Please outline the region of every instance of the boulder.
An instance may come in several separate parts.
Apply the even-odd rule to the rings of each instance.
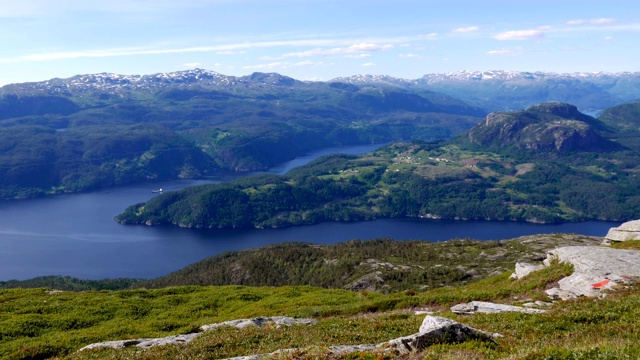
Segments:
[[[455,305],[449,309],[454,313],[461,314],[487,313],[510,312],[518,312],[534,314],[535,313],[542,313],[546,312],[545,310],[516,306],[508,305],[477,301],[471,301],[473,302]]]
[[[501,337],[501,335],[476,329],[447,318],[434,316],[429,315],[425,317],[418,333],[411,335],[391,340],[389,342],[380,344],[376,347],[389,351],[394,351],[401,354],[406,354],[423,350],[431,344],[444,342],[451,343],[457,343],[474,339],[493,342],[495,338]]]
[[[609,244],[614,241],[640,240],[640,220],[635,220],[633,221],[626,222],[617,227],[611,228],[608,232],[604,239],[604,244]]]
[[[515,264],[515,271],[510,277],[510,278],[515,279],[520,279],[528,275],[532,272],[540,270],[545,268],[545,264],[535,264],[519,262]]]
[[[457,343],[474,339],[493,342],[493,340],[502,336],[499,334],[478,330],[450,319],[442,317],[430,316],[425,317],[417,333],[375,345],[371,344],[349,345],[333,345],[328,347],[324,355],[332,355],[336,357],[343,357],[350,353],[357,352],[370,351],[386,353],[392,352],[402,355],[423,350],[431,344],[447,342],[448,343]],[[293,353],[305,350],[298,348],[292,349],[284,349],[266,354],[258,354],[224,359],[227,360],[255,360],[266,358],[276,357]]]
[[[602,290],[611,289],[616,285],[640,279],[640,250],[622,250],[605,247],[583,246],[570,246],[558,248],[548,252],[545,264],[549,265],[554,261],[570,263],[574,266],[574,272],[571,276],[561,279],[558,283],[558,288],[550,289],[546,291],[550,298],[566,300],[576,298],[580,296],[594,297],[602,295]]]

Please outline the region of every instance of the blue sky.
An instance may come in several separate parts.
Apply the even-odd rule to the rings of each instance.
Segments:
[[[414,79],[426,74],[470,70],[505,70],[571,72],[598,72],[640,71],[640,1],[566,0],[392,0],[354,0],[348,1],[324,0],[0,0],[0,85],[92,73],[147,74],[184,70],[197,67],[237,76],[259,72],[276,72],[303,80],[323,80],[358,74],[381,74]]]

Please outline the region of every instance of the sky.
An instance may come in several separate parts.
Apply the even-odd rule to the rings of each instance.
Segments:
[[[130,75],[150,74],[199,68],[211,70],[227,75],[241,76],[257,72],[275,72],[301,80],[325,80],[359,74],[387,75],[409,79],[417,79],[428,73],[443,73],[467,70],[547,71],[560,73],[640,71],[640,0],[392,0],[47,0],[0,0],[0,85],[106,72]]]

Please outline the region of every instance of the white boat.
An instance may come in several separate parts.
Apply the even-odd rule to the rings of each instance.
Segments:
[[[153,190],[152,189],[152,193],[162,193],[163,191],[163,189],[161,188]]]

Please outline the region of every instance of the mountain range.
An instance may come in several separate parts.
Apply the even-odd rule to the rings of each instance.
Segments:
[[[256,73],[242,77],[226,76],[206,70],[192,70],[174,73],[139,76],[107,74],[84,75],[35,83],[6,85],[0,91],[0,198],[19,198],[59,192],[78,191],[133,182],[167,178],[196,177],[220,170],[245,171],[261,170],[309,151],[332,146],[386,142],[411,138],[422,139],[448,138],[473,126],[486,112],[449,96],[429,91],[412,91],[388,86],[360,86],[335,82],[303,82],[277,74]]]
[[[184,71],[146,75],[91,74],[39,82],[5,85],[0,91],[0,198],[21,198],[53,193],[80,191],[128,183],[161,179],[198,177],[220,170],[245,171],[261,170],[309,151],[325,147],[406,140],[426,140],[449,139],[470,129],[482,120],[489,111],[519,109],[550,100],[572,103],[581,111],[596,110],[640,98],[640,73],[555,74],[498,71],[431,74],[415,80],[369,75],[335,79],[327,82],[297,80],[274,73],[257,73],[239,77],[222,75],[213,71],[197,69]],[[557,129],[547,133],[552,137]]]
[[[640,99],[640,72],[603,73],[573,73],[563,74],[547,72],[522,72],[496,70],[492,71],[465,71],[436,74],[427,74],[420,78],[412,80],[396,78],[388,76],[358,75],[334,80],[358,85],[373,84],[386,84],[408,89],[421,89],[443,93],[480,107],[489,112],[521,109],[539,103],[555,101],[576,105],[581,111],[593,113],[618,104]]]

